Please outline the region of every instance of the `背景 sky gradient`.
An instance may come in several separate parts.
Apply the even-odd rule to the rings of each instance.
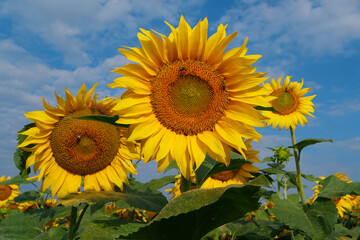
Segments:
[[[166,35],[171,32],[164,20],[176,27],[182,14],[193,28],[200,19],[209,18],[209,35],[214,33],[219,24],[228,24],[227,33],[239,32],[228,48],[239,46],[248,37],[248,54],[261,54],[262,58],[254,64],[260,72],[267,72],[270,78],[291,75],[293,81],[300,81],[304,78],[305,86],[314,88],[307,95],[318,95],[314,100],[316,118],[311,118],[308,125],[296,129],[297,140],[308,138],[332,138],[334,143],[321,143],[303,151],[301,164],[303,173],[325,176],[338,172],[346,173],[355,181],[360,181],[360,130],[358,125],[360,118],[360,3],[356,0],[319,0],[259,1],[255,0],[233,1],[210,1],[120,0],[76,0],[50,1],[32,0],[22,1],[2,0],[0,4],[0,121],[1,128],[0,147],[0,175],[14,176],[19,173],[13,162],[13,153],[16,148],[16,132],[29,122],[24,116],[25,112],[43,110],[42,95],[50,104],[55,105],[54,90],[63,95],[66,86],[74,95],[85,81],[88,88],[98,81],[97,91],[100,98],[108,96],[119,96],[123,91],[106,87],[119,74],[109,72],[115,67],[119,67],[129,62],[116,50],[122,46],[140,47],[137,37],[138,28],[153,29]],[[289,131],[267,128],[258,128],[263,137],[260,143],[254,144],[254,149],[260,149],[260,159],[272,153],[265,147],[291,146]],[[160,177],[156,172],[155,163],[139,166],[140,172],[138,179],[142,181]],[[294,164],[290,163],[289,169],[294,169]]]

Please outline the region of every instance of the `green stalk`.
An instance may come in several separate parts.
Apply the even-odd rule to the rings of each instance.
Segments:
[[[76,235],[76,233],[79,227],[83,217],[86,211],[89,206],[89,204],[85,203],[86,204],[84,208],[83,208],[81,213],[78,219],[77,218],[77,213],[78,208],[76,207],[72,207],[71,214],[70,223],[69,236],[69,240],[71,240],[75,239]]]
[[[188,181],[186,178],[185,179],[183,175],[181,175],[181,188],[180,188],[182,193],[190,190],[191,188],[191,182],[190,178]]]
[[[279,181],[280,182],[279,174],[277,174],[277,193],[280,199],[281,199],[281,189]]]
[[[302,179],[300,167],[300,157],[296,148],[293,148],[295,161],[296,165],[297,177],[297,184],[298,192],[300,196],[304,209],[306,209],[306,201],[304,192]],[[290,127],[291,136],[292,140],[292,144],[295,145],[296,143],[295,137],[295,133],[293,127]]]
[[[70,222],[69,233],[69,240],[71,240],[75,239],[76,232],[75,229],[76,227],[77,213],[78,208],[76,207],[72,207],[71,210]]]

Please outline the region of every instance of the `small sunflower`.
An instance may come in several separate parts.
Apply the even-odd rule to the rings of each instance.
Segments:
[[[344,217],[344,213],[348,211],[352,211],[354,209],[358,208],[360,199],[360,196],[349,195],[345,195],[345,196],[338,198],[331,198],[336,205],[338,212],[339,216],[342,218]],[[322,185],[319,184],[313,187],[314,192],[313,196],[307,201],[311,204],[317,199],[319,193],[322,186]],[[347,183],[352,183],[352,179],[351,181],[346,174],[340,174],[340,172],[338,172],[334,174],[338,179]],[[325,177],[318,177],[321,179],[325,179]]]
[[[252,164],[246,163],[241,166],[237,169],[229,171],[220,172],[213,175],[206,179],[204,183],[202,184],[201,188],[210,189],[212,188],[223,187],[233,184],[243,184],[249,181],[249,178],[255,177],[251,173],[259,172],[260,169]],[[252,146],[250,144],[252,140],[246,140],[245,142],[247,150],[244,150],[244,153],[247,159],[252,162],[261,163],[257,156],[259,151],[252,150]]]
[[[13,184],[9,184],[11,185],[0,185],[0,207],[1,207],[7,203],[9,201],[14,200],[14,198],[20,194],[19,187],[20,186]],[[0,178],[0,182],[3,182],[11,179],[10,175],[9,177],[8,175],[7,180],[5,176],[3,176]]]
[[[317,95],[314,95],[305,97],[303,96],[313,88],[303,88],[303,83],[294,82],[290,82],[291,76],[287,76],[282,86],[281,85],[281,75],[275,83],[275,79],[271,79],[271,83],[264,83],[264,88],[269,92],[271,96],[278,97],[270,102],[277,112],[266,111],[262,114],[269,118],[265,121],[268,126],[273,125],[274,130],[278,125],[280,130],[284,127],[288,130],[290,126],[294,128],[300,123],[302,126],[308,122],[305,116],[306,115],[314,117],[310,112],[314,113],[314,105],[311,100]]]
[[[62,198],[71,193],[75,193],[79,191],[83,179],[85,191],[114,191],[114,183],[122,189],[124,182],[128,184],[127,172],[138,173],[132,164],[131,159],[138,159],[138,155],[134,153],[136,145],[127,141],[125,137],[127,129],[108,124],[103,122],[86,120],[72,119],[67,117],[78,117],[88,115],[113,115],[112,110],[119,100],[108,98],[97,101],[96,94],[92,97],[97,84],[96,83],[88,92],[84,83],[75,97],[65,88],[66,99],[59,97],[55,91],[58,107],[52,107],[43,100],[45,111],[35,111],[24,114],[28,119],[36,123],[36,126],[20,134],[29,136],[18,147],[32,152],[26,163],[27,168],[34,164],[34,172],[41,171],[37,177],[39,182],[43,177],[42,192],[51,186],[52,195]],[[36,144],[35,147],[27,148],[29,144]]]
[[[108,215],[113,213],[117,214],[119,219],[125,219],[129,221],[130,219],[130,217],[132,217],[131,221],[142,222],[148,222],[152,220],[157,214],[157,213],[150,211],[145,211],[147,210],[141,211],[140,211],[136,209],[131,210],[129,209],[121,209],[117,207],[116,207],[115,203],[111,203],[107,205],[105,205],[105,210]]]
[[[213,159],[229,165],[231,147],[242,153],[242,149],[246,149],[243,138],[259,140],[261,136],[253,127],[263,127],[264,117],[253,107],[258,105],[271,107],[269,100],[274,98],[267,95],[267,91],[259,85],[265,80],[265,73],[255,72],[256,68],[251,65],[259,59],[261,55],[246,55],[247,38],[242,46],[225,52],[226,47],[235,37],[237,33],[226,35],[226,26],[220,25],[215,34],[208,38],[208,19],[202,20],[192,29],[182,15],[177,29],[166,22],[172,32],[168,37],[159,33],[140,29],[142,33],[137,34],[142,48],[118,49],[124,56],[137,64],[128,64],[113,71],[123,75],[107,86],[114,88],[128,88],[116,108],[121,117],[117,123],[130,124],[129,133],[129,140],[141,140],[142,147],[141,151],[145,163],[153,159],[158,163],[158,171],[165,169],[171,161],[175,159],[183,176],[189,180],[194,166],[199,167],[208,153]]]
[[[181,195],[182,194],[181,189],[181,174],[179,174],[175,176],[175,182],[173,188],[164,190],[169,193],[167,194],[173,194],[172,200],[174,198]],[[196,185],[197,182],[195,172],[193,171],[191,175],[191,180],[190,178],[191,183],[192,183]],[[191,188],[191,189],[195,189],[196,187],[192,185]]]

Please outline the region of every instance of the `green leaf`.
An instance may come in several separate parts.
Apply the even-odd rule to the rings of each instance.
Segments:
[[[173,175],[169,176],[165,176],[161,178],[157,179],[153,179],[146,183],[137,185],[137,190],[141,191],[145,191],[149,190],[154,191],[166,186],[171,183],[174,183],[175,181],[175,176]]]
[[[171,170],[171,169],[175,169],[179,171],[177,172],[180,172],[179,167],[178,168],[177,164],[175,160],[172,160],[168,166],[163,172],[164,173],[165,173]]]
[[[335,231],[339,233],[339,235],[344,236],[348,236],[352,238],[350,239],[359,239],[360,235],[360,226],[358,226],[352,229],[349,229],[345,227],[341,224],[336,224],[335,227]]]
[[[21,203],[30,201],[34,201],[40,198],[40,194],[36,191],[33,190],[29,191],[28,191],[21,194],[14,198],[14,201],[18,203]]]
[[[284,174],[288,173],[286,171],[274,168],[264,168],[266,169],[261,169],[262,172],[274,174]]]
[[[323,186],[319,189],[320,191],[318,195],[320,197],[332,198],[336,198],[344,196],[348,194],[351,195],[360,195],[360,182],[355,182],[347,183],[338,179],[338,178],[332,175],[319,182],[319,184]]]
[[[301,174],[303,178],[304,178],[309,181],[313,181],[314,182],[322,180],[321,179],[312,175],[309,175]]]
[[[99,121],[102,122],[106,123],[120,127],[127,128],[131,125],[127,124],[119,124],[115,122],[119,119],[119,116],[117,115],[113,116],[103,115],[86,115],[88,116],[72,117],[66,117],[69,118],[83,120]]]
[[[134,194],[118,192],[107,192],[103,191],[101,192],[87,192],[76,194],[69,195],[69,197],[61,200],[61,203],[66,206],[77,206],[81,203],[88,203],[89,205],[98,204],[103,204],[111,202],[123,201],[130,207],[157,212],[158,212],[165,206],[167,202],[166,198],[162,195],[156,195],[149,192],[142,194]]]
[[[253,107],[257,110],[262,111],[266,111],[279,112],[273,107],[268,107],[258,106]]]
[[[319,239],[324,239],[331,235],[333,227],[336,222],[337,218],[337,210],[335,205],[333,201],[329,199],[319,198],[311,205],[309,206],[306,214],[301,207],[301,205],[292,201],[283,199],[274,199],[275,204],[273,209],[269,209],[276,217],[281,223],[288,225],[291,229],[300,231],[304,232],[311,238],[315,240]]]
[[[232,158],[229,165],[227,166],[214,160],[209,156],[207,154],[206,158],[201,166],[195,171],[198,187],[199,187],[204,183],[207,178],[217,173],[225,171],[231,171],[237,169],[244,164],[248,163],[252,163],[243,158],[241,155],[234,153],[233,157],[237,157],[236,158]]]
[[[265,157],[262,162],[264,163],[267,162],[274,162],[274,158],[270,157]]]
[[[287,199],[292,202],[295,203],[299,203],[300,198],[298,194],[296,192],[295,194],[291,194],[287,195]]]
[[[23,177],[27,175],[31,172],[30,168],[26,169],[26,162],[27,158],[31,155],[31,152],[28,152],[21,149],[17,148],[15,152],[14,151],[14,156],[13,158],[15,165],[20,171],[20,175]],[[20,134],[23,132],[31,128],[36,127],[36,125],[35,123],[31,123],[26,125],[25,125],[23,129],[19,131],[18,130],[17,141],[18,145],[22,143],[27,137],[27,135]],[[34,146],[32,145],[31,145],[29,146]]]
[[[70,212],[70,208],[61,206],[56,207],[48,209],[37,209],[26,212],[13,211],[4,219],[0,223],[0,233],[1,239],[36,239],[34,238],[43,239],[47,235],[44,231],[45,226],[52,218],[56,218],[68,216]]]
[[[244,224],[236,224],[235,222],[231,229],[233,234],[233,236],[232,234],[233,239],[244,239],[265,240],[274,238],[274,237],[282,232],[284,228],[283,224],[272,221],[258,219],[258,220],[253,221],[249,222],[245,222]]]
[[[20,170],[20,175],[23,177],[27,176],[31,172],[30,168],[26,169],[26,161],[28,157],[29,157],[31,153],[29,152],[27,152],[21,149],[17,148],[15,152],[14,153],[13,159],[16,167]]]
[[[0,183],[0,185],[8,185],[15,184],[13,185],[29,184],[35,182],[35,180],[30,181],[25,179],[26,178],[22,178],[19,174],[18,176],[16,176],[12,178],[11,179]]]
[[[243,185],[231,185],[223,188],[207,189],[197,189],[188,191],[169,202],[155,218],[146,226],[141,228],[135,233],[125,236],[121,236],[120,239],[199,239],[210,231],[224,224],[232,221],[244,216],[248,212],[259,208],[259,191],[260,187],[251,185],[251,183]]]
[[[289,146],[289,148],[294,148],[298,149],[299,153],[299,155],[302,150],[303,149],[308,146],[323,142],[329,142],[333,143],[333,140],[331,139],[321,139],[309,138],[301,141],[292,146]]]

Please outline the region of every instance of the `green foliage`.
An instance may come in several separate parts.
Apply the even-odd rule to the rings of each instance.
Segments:
[[[28,191],[21,194],[14,198],[15,202],[20,203],[31,201],[35,201],[40,198],[40,196],[39,192],[32,190],[33,191]]]
[[[174,199],[168,203],[151,223],[135,232],[133,234],[120,236],[120,239],[199,239],[208,232],[226,223],[237,219],[245,215],[245,213],[254,210],[258,207],[259,191],[260,187],[250,183],[242,186],[236,185],[232,185],[227,187],[212,189],[198,189],[189,191]],[[261,177],[256,182],[256,184],[266,181],[265,177]]]
[[[119,124],[115,122],[119,119],[119,116],[117,115],[113,116],[103,115],[85,115],[87,116],[73,117],[66,117],[69,118],[83,120],[99,121],[102,122],[110,124],[116,126],[126,128],[127,128],[131,125],[125,124]]]
[[[159,212],[167,202],[166,198],[162,195],[154,195],[149,192],[142,194],[138,194],[115,192],[84,192],[86,193],[74,194],[70,195],[65,199],[62,200],[61,203],[66,206],[77,206],[82,203],[86,203],[90,205],[99,204],[105,204],[111,202],[117,202],[121,201],[124,208],[132,207],[140,209],[147,210],[155,212]]]
[[[319,184],[323,186],[319,189],[320,191],[318,195],[319,197],[336,198],[344,196],[348,194],[351,195],[360,195],[360,182],[358,182],[348,183],[340,180],[336,177],[332,175],[319,182]]]
[[[289,146],[289,148],[295,148],[299,151],[299,155],[303,149],[308,146],[323,142],[329,142],[333,143],[333,140],[331,139],[321,139],[309,138],[301,141],[292,146]]]
[[[0,222],[0,236],[4,239],[34,239],[36,238],[41,239],[45,239],[48,234],[44,231],[45,226],[51,219],[56,218],[64,217],[69,215],[69,208],[67,207],[60,206],[55,208],[47,209],[37,209],[26,212],[12,211],[10,213],[7,217]]]
[[[232,234],[233,239],[243,239],[264,240],[275,237],[277,235],[282,231],[284,227],[283,224],[273,221],[264,220],[258,219],[260,220],[250,221],[252,222],[238,221],[233,223],[227,224],[229,229]]]
[[[305,233],[309,237],[314,240],[319,239],[325,239],[331,235],[335,224],[337,220],[338,213],[335,205],[333,201],[329,199],[322,198],[318,198],[312,205],[308,206],[308,207],[305,213],[300,204],[297,202],[285,199],[276,199],[275,197],[274,201],[275,203],[274,208],[270,209],[271,213],[273,213],[280,222],[288,225],[291,229],[299,231]]]
[[[8,185],[13,184],[17,185],[24,184],[29,184],[35,182],[35,180],[30,181],[25,178],[23,178],[19,175],[17,176],[16,176],[10,179],[0,183],[0,185]]]
[[[15,166],[20,170],[20,174],[23,178],[31,172],[30,168],[26,169],[26,161],[29,156],[30,156],[31,152],[28,152],[21,149],[17,148],[14,154],[13,161],[14,159]],[[18,145],[22,143],[27,137],[26,135],[22,135],[21,133],[33,127],[37,127],[35,123],[31,123],[26,125],[25,125],[23,129],[19,131],[17,137],[17,141]]]

